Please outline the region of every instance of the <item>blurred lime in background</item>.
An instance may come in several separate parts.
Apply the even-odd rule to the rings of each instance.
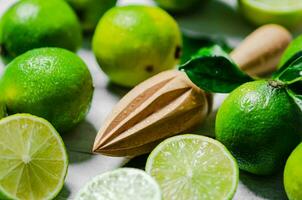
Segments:
[[[41,0],[22,0],[15,4],[6,11],[1,19],[0,26],[0,37],[1,53],[5,56],[13,58],[31,49],[42,47],[58,47],[65,48],[72,51],[76,51],[80,47],[82,40],[81,29],[80,24],[75,13],[67,3],[61,0],[53,0],[49,1]]]
[[[93,37],[93,50],[97,60],[101,68],[108,76],[111,81],[122,86],[132,87],[146,79],[162,71],[174,68],[180,59],[182,47],[182,42],[180,30],[175,20],[166,12],[160,8],[151,6],[133,5],[112,8],[102,17],[97,27]]]
[[[117,0],[66,0],[76,12],[81,22],[82,27],[85,32],[92,32],[96,26],[99,20],[107,10],[116,5]]]
[[[293,28],[297,26],[302,25],[302,0],[239,0],[239,7],[243,15],[251,22],[256,25],[261,25],[269,23],[274,23],[282,25],[291,28]]]
[[[184,12],[193,9],[194,7],[195,6],[199,4],[203,4],[205,0],[155,0],[155,1],[159,6],[168,11],[173,12]]]
[[[46,119],[61,133],[69,130],[84,119],[89,109],[93,91],[92,80],[89,70],[83,61],[76,55],[68,50],[57,48],[41,48],[29,51],[15,58],[10,64],[8,64],[0,81],[0,89],[9,114],[20,113],[29,113]]]

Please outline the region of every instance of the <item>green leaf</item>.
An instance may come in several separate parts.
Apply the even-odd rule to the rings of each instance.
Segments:
[[[288,93],[293,99],[299,107],[302,111],[302,95],[301,94],[297,94],[292,91],[293,90],[288,89],[287,91]]]
[[[185,34],[183,34],[183,49],[180,63],[183,64],[190,60],[192,55],[196,53],[200,48],[206,47],[210,47],[217,44],[218,45],[222,47],[226,52],[230,52],[232,49],[223,39],[219,38],[215,38],[215,39],[205,36],[196,36]]]
[[[289,85],[299,81],[302,81],[302,51],[300,51],[293,56],[273,75],[273,78],[282,82]]]
[[[247,75],[243,73],[231,59],[225,51],[218,45],[213,46],[208,48],[203,48],[199,50],[197,54],[193,55],[189,61],[181,66],[179,69],[185,71],[191,81],[204,90],[209,92],[224,93],[228,93],[230,92],[242,84],[246,82],[253,81],[253,79]]]

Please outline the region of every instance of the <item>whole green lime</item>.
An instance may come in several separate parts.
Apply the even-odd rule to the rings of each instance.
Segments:
[[[74,12],[66,2],[61,0],[24,0],[19,1],[7,10],[1,19],[1,23],[0,30],[2,54],[8,57],[15,57],[31,49],[42,47],[59,47],[74,51],[81,45],[82,37],[80,24]]]
[[[301,131],[302,117],[301,110],[287,92],[284,85],[275,81],[260,80],[244,84],[233,91],[227,98],[219,109],[216,120],[216,138],[220,141],[231,151],[237,160],[240,168],[253,174],[264,175],[270,174],[282,168],[288,156],[291,152],[301,140]]]
[[[302,51],[302,35],[298,37],[293,40],[289,45],[283,54],[281,58],[280,62],[278,66],[279,68],[287,62],[285,61],[287,61],[293,56],[300,51]]]
[[[131,87],[152,76],[162,71],[173,68],[179,62],[180,54],[182,46],[181,35],[179,28],[176,22],[170,15],[160,8],[140,5],[131,5],[129,6],[115,7],[109,10],[101,19],[97,27],[93,37],[93,50],[102,70],[107,74],[112,82],[125,86]]]
[[[9,114],[16,113],[29,113],[47,119],[60,132],[64,132],[69,130],[84,119],[89,109],[93,92],[92,79],[89,70],[83,61],[76,55],[70,51],[58,48],[41,48],[26,52],[13,60],[6,68],[0,82],[0,88]]]
[[[168,11],[173,12],[182,12],[187,11],[192,9],[199,4],[204,3],[204,1],[196,0],[155,0],[155,1],[159,6]]]
[[[116,4],[117,0],[66,0],[73,9],[74,9],[78,16],[81,22],[83,30],[87,32],[93,31],[97,24],[99,20],[107,10],[114,6]]]
[[[302,198],[302,148],[302,144],[300,144],[291,154],[286,163],[285,169],[284,172],[284,186],[289,200],[301,200]]]

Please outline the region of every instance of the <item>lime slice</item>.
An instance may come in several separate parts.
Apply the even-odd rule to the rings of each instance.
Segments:
[[[228,150],[219,142],[213,139],[207,137],[196,135],[182,135],[167,139],[158,145],[152,152],[147,160],[146,171],[157,180],[161,188],[164,200],[181,200],[188,199],[192,200],[196,199],[211,200],[231,199],[234,196],[238,183],[239,172],[237,164],[235,160]]]
[[[56,196],[63,186],[68,166],[68,161],[65,147],[62,139],[50,123],[43,119],[27,114],[16,114],[0,120],[0,199],[36,200],[51,199]]]
[[[247,19],[248,19],[252,22],[257,25],[261,25],[269,23],[275,23],[283,25],[289,27],[297,26],[302,24],[302,0],[239,0],[240,9]]]
[[[98,176],[93,179],[82,188],[77,195],[75,199],[78,200],[161,200],[161,194],[160,189],[158,185],[153,178],[143,171],[138,169],[126,168],[123,168],[108,172],[107,172]]]

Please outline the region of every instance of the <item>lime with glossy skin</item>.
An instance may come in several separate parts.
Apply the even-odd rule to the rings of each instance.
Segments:
[[[144,80],[162,71],[174,68],[179,61],[182,44],[180,30],[175,20],[170,15],[160,8],[140,5],[131,5],[129,6],[115,7],[109,10],[101,19],[97,27],[93,37],[93,50],[99,64],[102,69],[109,77],[111,81],[120,85],[130,87],[134,86]]]
[[[301,169],[302,163],[302,144],[300,144],[291,154],[286,163],[285,169],[284,172],[284,186],[289,200],[298,200],[302,199],[302,167]]]
[[[111,8],[116,4],[117,0],[66,0],[76,12],[81,22],[82,27],[84,31],[89,32],[93,31],[97,24],[99,20],[107,10]]]
[[[61,133],[69,130],[85,118],[90,106],[93,92],[92,79],[89,70],[83,61],[75,54],[67,50],[56,48],[42,48],[29,51],[15,58],[6,68],[0,82],[0,88],[9,114],[16,113],[30,113],[45,118]]]
[[[216,120],[216,138],[224,144],[233,154],[237,160],[240,168],[253,174],[264,175],[272,174],[278,170],[282,169],[289,154],[301,140],[301,131],[302,117],[301,110],[287,92],[284,85],[275,81],[260,80],[243,84],[232,92],[223,103],[218,112]]]
[[[81,29],[80,24],[75,13],[67,3],[61,0],[23,0],[19,1],[7,10],[1,19],[0,34],[1,37],[0,42],[2,50],[2,54],[7,57],[15,57],[31,49],[42,47],[61,47],[75,52],[80,47],[82,40]]]
[[[193,135],[187,134],[173,137],[165,140],[156,147],[151,153],[148,158],[146,166],[146,170],[150,175],[154,177],[159,184],[161,188],[163,196],[163,200],[185,200],[198,199],[209,200],[213,199],[218,200],[231,200],[235,193],[238,184],[239,174],[239,170],[236,161],[229,151],[218,141],[210,138],[198,135]]]
[[[302,20],[301,22],[302,14],[302,1],[298,0],[239,0],[239,6],[240,10],[247,19],[256,25],[261,25],[270,23],[274,23],[282,25],[288,27],[294,27],[302,25]]]
[[[0,161],[1,165],[0,170],[0,199],[32,200],[53,199],[59,193],[63,186],[68,166],[68,159],[65,146],[60,136],[51,124],[45,120],[41,118],[27,114],[17,114],[0,120]]]
[[[152,177],[142,170],[131,168],[123,168],[107,172],[96,177],[85,185],[76,196],[76,200],[113,200],[161,200],[161,192],[159,187],[155,180]]]
[[[192,9],[199,4],[204,3],[203,1],[197,0],[155,0],[156,3],[162,8],[168,11],[173,12],[184,12]]]
[[[282,56],[279,64],[278,67],[279,68],[285,64],[286,62],[287,61],[293,56],[300,51],[302,51],[302,36],[298,36],[300,37],[295,38],[289,45],[285,51]]]

